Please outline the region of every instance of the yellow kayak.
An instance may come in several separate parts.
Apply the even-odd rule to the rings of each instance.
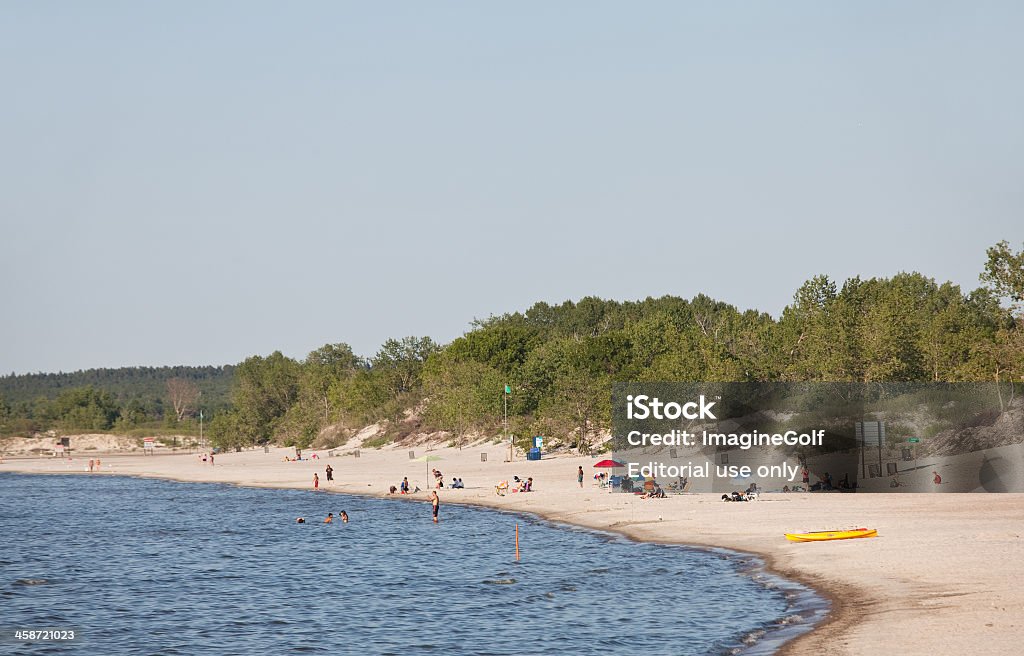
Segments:
[[[836,531],[823,531],[803,533],[788,533],[784,535],[788,540],[796,542],[808,542],[877,537],[878,533],[876,529],[859,528],[855,529]]]

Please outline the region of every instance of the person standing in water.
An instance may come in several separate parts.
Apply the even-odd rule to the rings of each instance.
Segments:
[[[332,523],[333,519],[333,513],[329,512],[327,516],[324,521],[324,523]]]
[[[439,498],[436,491],[431,491],[431,499],[433,519],[433,523],[438,523],[439,503]]]
[[[314,472],[313,480],[313,484],[314,490],[318,490],[319,485],[319,481],[318,474]]]
[[[583,487],[584,475],[584,471],[582,466],[579,466],[577,475],[579,487],[581,488]]]
[[[343,523],[348,523],[349,521],[349,517],[346,511],[342,510],[340,513],[340,517]]]

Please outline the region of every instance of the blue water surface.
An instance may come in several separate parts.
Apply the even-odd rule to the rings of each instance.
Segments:
[[[443,504],[440,524],[432,524],[427,504],[293,490],[270,490],[106,476],[0,474],[0,626],[7,634],[14,628],[75,628],[75,642],[16,644],[5,636],[0,653],[173,654],[563,654],[729,654],[792,611],[785,590],[763,585],[744,573],[738,558],[680,547],[648,544],[489,510]],[[322,524],[327,512],[350,514],[351,523]],[[514,560],[514,530],[519,523],[522,561]],[[309,523],[295,524],[301,514]]]

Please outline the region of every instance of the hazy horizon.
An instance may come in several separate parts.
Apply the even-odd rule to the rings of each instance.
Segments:
[[[8,3],[0,7],[0,70],[9,92],[0,108],[2,267],[0,373],[58,372],[104,367],[232,364],[277,350],[298,358],[326,343],[345,342],[367,357],[387,338],[423,334],[445,343],[469,329],[471,320],[589,296],[621,300],[700,294],[777,316],[802,282],[816,275],[886,277],[905,270],[976,289],[988,247],[1005,238],[1017,251],[1024,240],[1024,85],[1019,84],[1024,6],[1017,3],[789,3],[782,5],[652,2],[637,6],[577,2],[482,5],[464,2],[361,4],[314,2],[292,7],[268,2],[148,5],[98,1],[86,4]]]

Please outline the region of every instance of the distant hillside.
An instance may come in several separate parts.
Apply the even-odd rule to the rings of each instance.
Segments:
[[[165,399],[167,395],[166,382],[172,378],[182,378],[193,382],[201,389],[203,407],[218,408],[230,405],[230,391],[235,368],[232,364],[219,367],[209,366],[196,367],[184,366],[105,368],[65,373],[44,373],[0,376],[0,398],[10,405],[35,402],[40,397],[53,400],[66,390],[87,386],[108,392],[118,403],[122,404],[133,399],[145,400]]]

